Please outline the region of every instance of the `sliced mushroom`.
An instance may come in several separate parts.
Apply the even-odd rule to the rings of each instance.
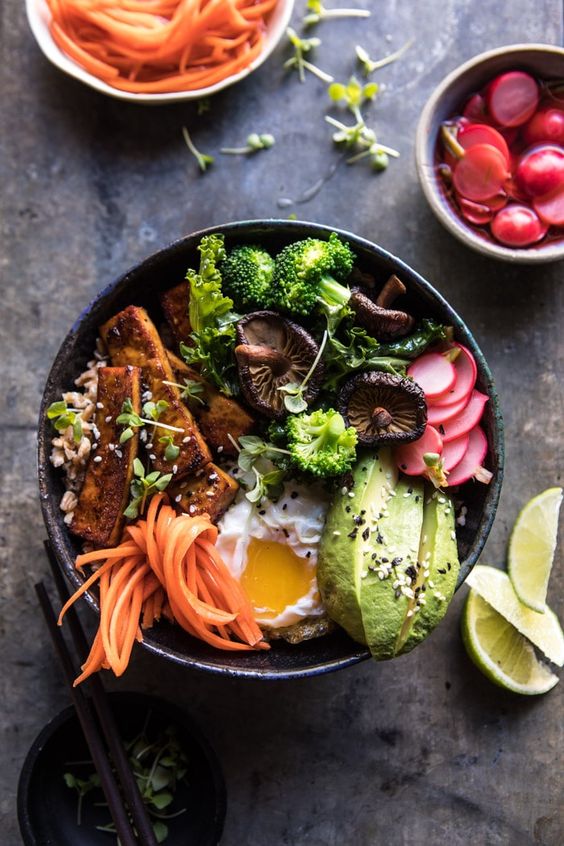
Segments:
[[[371,446],[381,443],[406,443],[416,440],[423,434],[427,419],[427,410],[424,393],[413,380],[380,372],[373,371],[356,375],[347,381],[341,390],[339,398],[339,409],[348,426],[354,426],[357,431],[359,444]]]
[[[237,337],[238,345],[235,350],[242,393],[250,406],[271,419],[281,418],[285,415],[284,392],[279,389],[290,383],[301,384],[311,369],[320,347],[310,334],[297,324],[272,311],[260,311],[247,314],[237,323]],[[320,361],[308,380],[304,393],[305,402],[311,403],[318,393],[323,375],[323,366]]]
[[[405,286],[397,276],[392,275],[387,281],[375,301],[358,288],[354,289],[349,304],[356,316],[355,322],[367,330],[369,334],[381,341],[389,341],[406,335],[413,328],[414,320],[410,315],[402,311],[388,308],[398,296],[406,292]]]

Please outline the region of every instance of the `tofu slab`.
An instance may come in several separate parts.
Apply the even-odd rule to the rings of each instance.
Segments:
[[[239,487],[237,481],[216,465],[211,463],[192,476],[171,484],[167,490],[173,504],[180,510],[194,516],[204,513],[209,514],[212,522],[217,521],[234,499]]]
[[[178,285],[164,292],[160,296],[161,306],[165,317],[174,337],[178,344],[183,343],[190,343],[189,336],[192,330],[190,323],[188,310],[190,293],[189,282],[183,281]]]
[[[96,449],[91,451],[84,482],[70,528],[71,532],[99,548],[116,546],[120,539],[124,522],[123,512],[127,506],[133,474],[133,463],[138,451],[138,433],[123,445],[118,444],[123,427],[114,422],[120,413],[124,400],[129,397],[135,410],[139,413],[141,404],[141,369],[133,366],[99,368],[98,373],[97,407],[95,421],[99,434]]]
[[[143,307],[129,306],[100,327],[100,333],[107,347],[113,365],[120,366],[132,365],[142,368],[143,388],[151,393],[153,403],[164,399],[170,406],[159,416],[159,422],[182,429],[182,432],[171,432],[157,429],[153,436],[151,452],[153,468],[163,473],[170,473],[175,465],[178,477],[193,473],[210,462],[211,453],[191,413],[183,402],[178,388],[164,384],[165,381],[174,382],[175,378],[164,347],[156,328]],[[167,445],[159,442],[159,438],[168,434],[172,435],[174,443],[181,450],[174,462],[167,461],[164,454]]]

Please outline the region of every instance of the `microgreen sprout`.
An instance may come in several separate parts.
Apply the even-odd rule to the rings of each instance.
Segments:
[[[379,88],[378,83],[369,83],[361,84],[353,75],[347,84],[333,82],[328,88],[328,94],[331,100],[336,103],[343,103],[353,114],[359,124],[364,122],[360,109],[365,102],[374,100],[378,92]]]
[[[159,437],[159,443],[166,444],[164,456],[166,461],[173,461],[177,459],[180,452],[180,447],[174,444],[172,435],[167,435],[165,436]]]
[[[251,480],[247,485],[246,497],[250,502],[258,503],[266,497],[273,498],[279,495],[282,483],[286,474],[284,469],[274,467],[273,461],[280,460],[278,456],[290,456],[289,450],[279,448],[257,436],[241,436],[238,443],[231,435],[227,435],[238,452],[238,466],[245,473],[252,474]]]
[[[187,400],[194,400],[205,406],[206,402],[202,395],[204,394],[205,390],[203,383],[186,377],[184,380],[184,384],[163,380],[163,384],[179,388],[181,392],[181,398]]]
[[[300,384],[293,382],[288,383],[278,388],[278,390],[285,394],[284,399],[284,405],[287,411],[293,414],[298,414],[307,409],[308,405],[304,397],[305,390],[311,377],[318,365],[323,353],[329,333],[325,331],[317,354],[308,372]]]
[[[265,150],[271,148],[275,142],[274,136],[268,133],[264,134],[251,133],[246,140],[246,146],[230,148],[229,147],[221,148],[220,151],[222,154],[237,155],[249,155],[261,150]]]
[[[81,826],[82,816],[82,806],[84,796],[94,789],[100,787],[100,776],[95,771],[90,775],[88,779],[82,779],[69,772],[65,772],[63,777],[67,787],[75,789],[78,793],[77,810],[77,825]]]
[[[363,9],[349,8],[326,9],[321,0],[308,0],[307,5],[307,13],[303,20],[303,24],[306,28],[312,26],[324,20],[330,19],[355,17],[360,18],[365,18],[370,17],[371,12]]]
[[[410,39],[398,50],[379,60],[375,60],[371,59],[367,51],[361,46],[357,45],[355,49],[356,55],[365,75],[368,76],[377,70],[382,68],[392,63],[398,59],[413,45],[415,39]]]
[[[306,70],[313,74],[323,81],[329,83],[333,81],[333,77],[305,59],[304,55],[308,54],[322,43],[319,38],[302,38],[289,26],[286,32],[289,40],[294,49],[294,55],[284,63],[284,67],[288,69],[296,69],[301,82],[305,82],[305,72]]]
[[[134,475],[130,488],[131,499],[128,506],[123,514],[130,519],[134,519],[143,514],[147,499],[157,492],[162,491],[167,487],[172,478],[172,474],[161,474],[157,471],[153,471],[149,475],[145,475],[145,468],[140,460],[136,458],[133,465]]]
[[[325,116],[326,121],[338,130],[332,134],[333,140],[336,144],[343,145],[348,148],[357,148],[359,152],[347,159],[347,164],[353,164],[365,158],[370,158],[374,170],[384,170],[388,164],[388,157],[398,158],[400,154],[397,150],[377,142],[375,131],[366,126],[363,119],[352,126],[348,126],[330,116]]]
[[[214,157],[210,155],[202,153],[196,148],[186,127],[182,127],[182,132],[186,145],[195,158],[201,171],[205,172],[209,166],[214,162]]]
[[[205,97],[197,100],[197,115],[201,116],[205,114],[210,111],[211,107],[211,101],[209,97]]]
[[[52,421],[54,427],[58,432],[63,432],[70,426],[73,431],[73,439],[75,444],[79,444],[83,434],[81,414],[80,410],[67,406],[66,402],[62,400],[52,403],[48,408],[46,414],[47,418]]]
[[[120,444],[124,444],[133,437],[135,428],[140,428],[147,425],[179,433],[183,433],[185,429],[160,422],[158,422],[160,416],[169,406],[168,402],[160,399],[157,403],[151,402],[145,403],[142,410],[144,417],[140,416],[134,409],[131,399],[127,398],[123,403],[121,412],[116,419],[116,423],[127,427],[121,434],[119,440]]]

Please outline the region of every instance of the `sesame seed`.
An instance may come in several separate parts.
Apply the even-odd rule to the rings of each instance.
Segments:
[[[180,502],[182,498],[182,494],[178,494],[175,498],[175,502]]]
[[[349,491],[348,494],[348,495],[350,498],[354,498],[355,494],[353,491]]]
[[[101,402],[97,402],[96,404],[96,408],[99,409],[103,409],[104,407],[103,403]]]
[[[217,448],[217,452],[218,454],[222,453],[224,449],[223,445],[219,445]]]
[[[451,532],[451,538],[454,542],[456,539],[456,534],[454,530],[452,531]]]
[[[156,455],[153,453],[152,452],[149,456],[150,460],[152,461],[156,460]]]
[[[403,494],[403,498],[408,498],[412,495],[411,494],[409,491]]]
[[[182,443],[187,443],[191,440],[191,436],[187,436],[182,439]]]
[[[121,450],[117,448],[115,450],[115,454],[118,459],[121,459],[123,456],[123,454]]]
[[[175,463],[172,468],[172,473],[175,474],[178,472],[178,467]]]
[[[91,447],[92,450],[96,450],[98,447],[98,443],[93,443]]]
[[[215,497],[213,491],[207,491],[206,493],[206,497],[211,498]]]
[[[197,510],[196,506],[192,504],[192,505],[189,506],[189,514],[192,515]]]
[[[113,416],[109,415],[105,417],[105,422],[107,423],[111,422]]]
[[[414,612],[411,608],[410,610],[407,611],[406,616],[409,618],[413,616]]]
[[[97,456],[92,460],[96,463],[98,463],[102,462],[102,456]]]
[[[338,530],[334,530],[333,533],[334,536],[340,536],[341,534],[342,533]]]
[[[139,437],[142,442],[146,442],[147,438],[147,431],[144,429],[142,429],[139,434]]]
[[[110,451],[114,451],[116,449],[115,444],[111,443],[108,446],[108,447]]]

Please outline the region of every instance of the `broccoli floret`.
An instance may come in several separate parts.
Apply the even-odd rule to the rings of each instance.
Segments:
[[[234,248],[228,255],[221,267],[224,292],[232,298],[237,308],[241,309],[246,306],[255,307],[267,307],[271,304],[272,286],[275,264],[274,260],[266,250],[256,245],[242,245]]]
[[[341,283],[345,282],[353,267],[354,255],[348,245],[341,242],[336,234],[332,233],[328,241],[310,238],[291,244],[283,249],[276,258],[273,295],[274,303],[281,309],[296,315],[309,315],[317,304],[329,317],[343,311],[351,295],[350,289]]]
[[[344,419],[341,414],[332,409],[326,411],[318,410],[310,414],[290,415],[286,422],[287,440],[287,447],[295,464],[299,469],[320,477],[338,476],[350,469],[356,454],[357,433],[354,427],[346,428]]]

